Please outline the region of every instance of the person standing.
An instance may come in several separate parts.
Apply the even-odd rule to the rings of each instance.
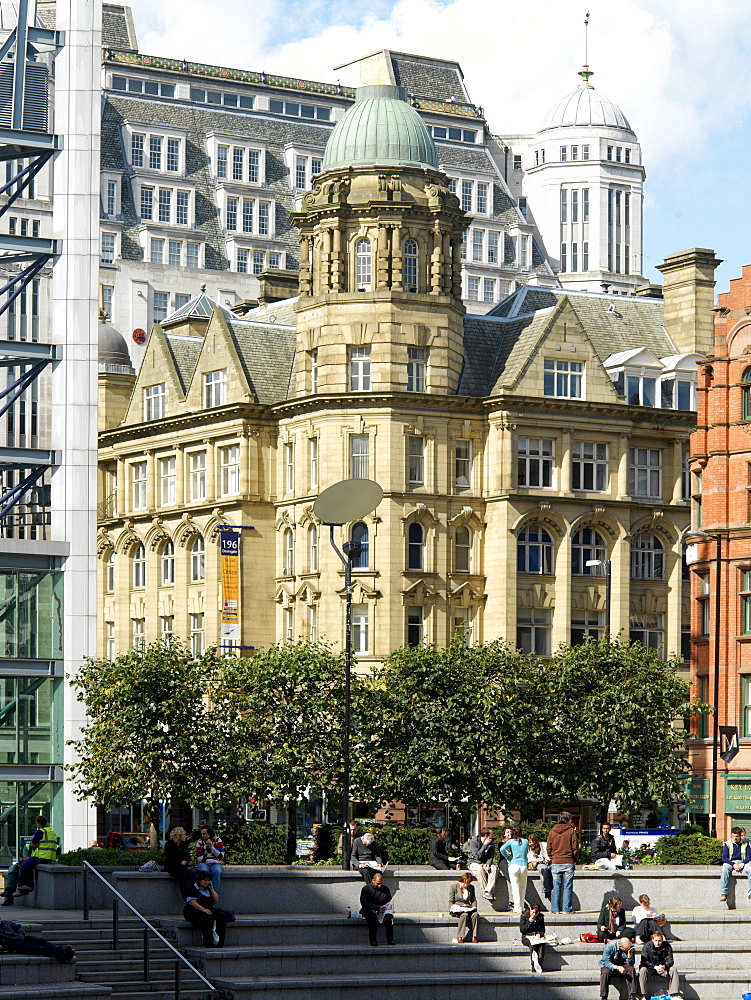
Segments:
[[[49,826],[47,817],[41,814],[36,819],[37,828],[31,839],[29,846],[30,856],[22,860],[20,864],[17,889],[14,893],[14,897],[22,897],[34,890],[34,874],[36,867],[40,864],[50,864],[56,860],[59,848],[57,836],[54,830]]]
[[[494,900],[494,892],[498,869],[495,860],[495,845],[492,831],[484,828],[476,837],[472,838],[470,843],[468,868],[478,881],[484,897],[489,900]]]
[[[630,998],[635,997],[637,993],[634,946],[629,937],[623,937],[619,939],[610,941],[605,944],[599,964],[600,970],[600,994],[601,1000],[607,1000],[610,981],[614,974],[620,976],[626,980],[628,988],[628,994]]]
[[[468,925],[471,925],[472,937],[472,943],[477,943],[477,937],[478,917],[475,890],[472,884],[473,876],[470,872],[465,872],[460,876],[458,881],[450,885],[449,894],[449,912],[458,918],[457,937],[452,939],[452,943],[463,944],[467,933]]]
[[[213,889],[218,893],[224,863],[225,851],[222,839],[216,836],[212,827],[203,825],[200,829],[200,836],[196,846],[197,870],[210,872]]]
[[[203,939],[203,946],[208,948],[215,947],[223,947],[228,919],[228,913],[215,907],[219,898],[211,883],[211,875],[207,872],[199,872],[195,882],[187,888],[185,895],[185,903],[183,913],[185,919],[201,930]]]
[[[748,885],[748,896],[751,900],[751,846],[746,838],[746,832],[744,828],[737,826],[731,829],[731,839],[723,844],[721,881],[720,892],[720,901],[726,901],[730,877],[735,871],[747,875]]]
[[[640,993],[644,996],[648,996],[647,989],[647,981],[650,976],[665,978],[669,980],[669,993],[673,999],[681,997],[680,990],[679,975],[675,965],[671,943],[665,940],[662,931],[658,929],[652,934],[650,940],[642,947],[640,966],[638,976]]]
[[[556,913],[562,912],[573,913],[573,882],[579,847],[579,838],[570,813],[564,810],[559,814],[557,823],[553,826],[548,836],[547,848],[552,864],[553,886],[551,904],[551,912]]]
[[[350,845],[350,855],[354,847],[354,845],[360,834],[360,829],[358,821],[353,819],[349,823]],[[342,856],[343,853],[344,839],[344,831],[339,836],[337,844],[337,853]]]
[[[537,973],[543,973],[543,969],[546,944],[545,939],[546,933],[544,917],[541,912],[539,904],[533,904],[520,916],[520,930],[522,935],[521,942],[530,948],[531,971]]]
[[[544,897],[550,901],[552,893],[552,880],[551,865],[546,842],[541,842],[537,834],[529,834],[528,869],[537,871],[540,876]]]
[[[500,853],[508,863],[508,874],[511,891],[513,912],[520,915],[523,913],[528,873],[527,859],[529,843],[527,839],[522,837],[518,826],[511,829],[512,836],[500,847]]]
[[[611,832],[611,826],[608,822],[600,825],[600,833],[591,841],[591,860],[595,869],[602,869],[613,871],[618,868],[617,860],[618,854],[614,838]]]
[[[393,929],[392,894],[390,889],[383,882],[383,875],[379,872],[375,872],[367,885],[363,886],[360,896],[360,911],[368,925],[370,946],[377,946],[378,925],[382,922],[385,928],[387,944],[394,945]]]

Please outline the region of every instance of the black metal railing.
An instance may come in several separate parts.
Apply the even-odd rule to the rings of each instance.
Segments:
[[[201,972],[186,958],[141,914],[87,861],[83,861],[83,920],[89,920],[89,873],[93,873],[112,894],[112,951],[119,950],[119,909],[120,903],[124,904],[143,925],[143,982],[149,983],[150,977],[149,933],[154,934],[175,956],[175,965],[174,994],[175,1000],[181,1000],[181,963],[204,984],[213,998],[219,998],[221,994]]]

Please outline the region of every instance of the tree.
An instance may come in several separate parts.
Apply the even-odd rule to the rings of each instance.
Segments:
[[[195,805],[216,801],[226,783],[226,762],[213,737],[214,726],[208,699],[218,677],[219,660],[213,648],[195,660],[184,646],[175,640],[168,643],[158,641],[142,649],[132,648],[113,660],[88,660],[71,682],[77,693],[77,699],[85,703],[89,722],[80,739],[71,742],[79,759],[73,767],[79,798],[92,797],[99,805],[109,808],[146,798],[152,800],[179,799]],[[155,828],[152,839],[159,835]]]
[[[294,815],[298,801],[310,787],[341,788],[344,705],[344,659],[323,642],[298,641],[279,644],[258,652],[251,658],[229,659],[224,664],[215,710],[224,727],[226,740],[233,749],[236,765],[232,780],[235,794],[243,795],[251,791],[288,807],[290,814],[290,839],[294,841]]]
[[[558,777],[562,795],[599,799],[604,807],[614,798],[624,812],[644,802],[665,802],[679,793],[685,762],[679,754],[685,750],[686,733],[675,726],[676,719],[706,712],[710,707],[690,698],[690,686],[676,675],[676,662],[661,660],[655,651],[638,643],[605,638],[575,647],[562,647],[544,667],[550,716],[547,756],[549,766]]]
[[[539,747],[541,704],[526,694],[534,682],[534,668],[530,661],[499,642],[469,648],[460,637],[455,637],[446,649],[422,646],[396,649],[365,683],[356,708],[359,748],[354,780],[363,787],[369,782],[370,798],[413,802],[437,799],[454,805],[487,803],[512,806],[527,797],[538,767],[534,747]]]

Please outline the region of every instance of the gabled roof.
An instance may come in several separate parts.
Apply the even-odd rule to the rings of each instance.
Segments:
[[[164,340],[174,365],[175,371],[183,393],[187,393],[203,346],[203,338],[199,337],[165,333]]]
[[[226,323],[236,348],[239,359],[255,402],[267,405],[286,400],[294,362],[296,333],[294,328],[277,324],[267,324],[244,320],[233,319]]]
[[[639,347],[633,349],[612,354],[604,360],[604,365],[608,368],[622,367],[626,365],[658,368],[662,367],[659,359],[648,350]]]

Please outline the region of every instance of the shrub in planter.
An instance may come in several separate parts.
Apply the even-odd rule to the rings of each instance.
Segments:
[[[127,851],[119,849],[101,848],[86,848],[72,851],[61,854],[54,863],[70,866],[80,866],[83,860],[95,867],[116,867],[131,866],[137,868],[149,860],[154,860],[161,865],[164,860],[164,852],[160,850],[136,851]]]
[[[287,863],[287,827],[284,823],[276,825],[249,823],[235,823],[222,828],[215,827],[215,833],[222,839],[225,849],[225,861],[231,865],[282,865]],[[193,850],[200,835],[200,830],[194,830],[189,835]]]
[[[675,836],[663,837],[658,840],[656,846],[656,863],[668,865],[695,865],[710,864],[721,857],[723,843],[718,839],[701,834],[690,834],[683,836]]]

